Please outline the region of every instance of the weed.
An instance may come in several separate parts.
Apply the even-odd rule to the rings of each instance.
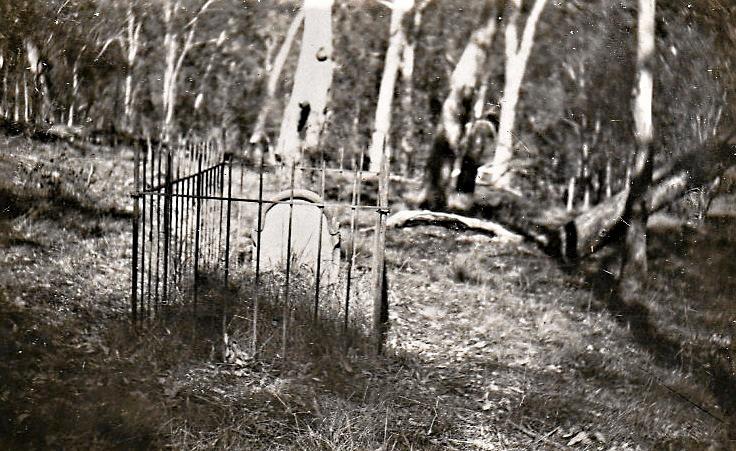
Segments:
[[[450,271],[452,279],[460,283],[466,283],[475,285],[480,284],[483,280],[483,274],[481,268],[479,268],[477,260],[471,255],[458,255],[453,260],[450,267]]]

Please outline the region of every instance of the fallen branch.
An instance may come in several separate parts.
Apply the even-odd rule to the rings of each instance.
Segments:
[[[645,204],[650,215],[681,198],[689,189],[701,187],[712,182],[736,162],[736,132],[730,131],[706,144],[704,148],[685,153],[664,169],[658,170],[652,184],[645,195]],[[610,240],[612,233],[620,227],[628,193],[626,189],[576,218],[559,231],[561,236],[566,236],[561,251],[562,255],[572,258],[579,258],[593,253]]]
[[[493,235],[506,242],[519,242],[524,239],[520,236],[510,231],[496,223],[468,217],[455,214],[436,212],[425,210],[405,210],[394,214],[389,217],[386,224],[387,228],[397,228],[420,224],[424,224],[446,226],[461,226],[466,229],[470,230],[481,231]]]
[[[618,240],[626,225],[622,220],[628,194],[628,188],[574,218],[550,217],[536,204],[525,198],[512,193],[486,186],[478,186],[472,198],[456,210],[488,220],[494,220],[527,239],[536,243],[549,254],[570,261],[588,256],[610,243]],[[707,185],[731,166],[736,164],[736,131],[728,131],[703,146],[681,155],[668,165],[656,171],[652,184],[645,194],[648,213],[652,214],[678,200],[690,189]]]

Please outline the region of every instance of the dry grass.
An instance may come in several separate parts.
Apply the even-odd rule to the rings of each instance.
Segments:
[[[0,157],[0,174],[5,174],[0,217],[0,416],[1,449],[53,448],[298,449],[350,450],[379,449],[550,449],[567,446],[579,449],[728,449],[725,426],[676,395],[675,391],[720,416],[714,394],[685,366],[663,360],[635,337],[577,277],[562,273],[556,264],[526,245],[501,244],[488,237],[425,226],[389,234],[391,326],[387,356],[375,357],[369,351],[365,335],[369,306],[359,297],[345,334],[338,302],[313,321],[311,286],[294,283],[285,317],[281,280],[265,280],[261,292],[258,359],[249,354],[254,290],[244,269],[227,289],[212,279],[200,292],[204,301],[195,314],[188,304],[162,308],[159,320],[132,329],[127,321],[129,244],[126,192],[129,188],[130,154],[118,153],[119,171],[87,186],[87,176],[62,176],[54,194],[25,180],[14,168],[30,154],[45,166],[62,151],[54,147],[29,148],[15,141],[15,157]],[[696,353],[729,316],[704,307],[711,298],[697,299],[685,286],[693,281],[682,275],[682,287],[655,286],[651,307],[659,328],[692,338],[682,352]],[[372,239],[356,246],[356,293],[364,292]],[[236,341],[245,352],[223,364],[222,314],[226,311],[229,343]],[[288,359],[282,359],[281,329],[285,318],[288,323]],[[66,148],[60,165],[75,166],[81,156]],[[668,270],[679,270],[695,249],[689,246]],[[94,158],[96,175],[114,159]]]
[[[483,274],[480,268],[474,265],[478,262],[471,256],[467,255],[457,255],[450,266],[451,278],[460,283],[479,284],[483,281]]]

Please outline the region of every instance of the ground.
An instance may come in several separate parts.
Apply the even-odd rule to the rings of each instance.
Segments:
[[[391,327],[385,356],[374,357],[353,336],[351,349],[345,350],[340,338],[324,336],[333,329],[328,323],[315,328],[287,362],[272,357],[226,365],[215,348],[216,328],[200,327],[200,339],[192,339],[189,323],[174,315],[172,321],[131,326],[128,313],[131,224],[132,153],[102,149],[94,153],[66,145],[34,143],[21,137],[0,139],[0,355],[0,449],[90,448],[279,449],[499,449],[733,449],[719,391],[730,386],[709,384],[702,376],[703,359],[668,359],[611,308],[578,268],[563,268],[530,244],[505,241],[476,233],[426,226],[389,231],[386,254],[390,278]],[[733,287],[734,266],[712,260],[736,240],[732,228],[720,235],[706,227],[685,236],[679,228],[654,234],[653,246],[658,246],[652,269],[661,282],[653,284],[650,310],[653,328],[679,345],[678,350],[701,355],[715,342],[730,350],[730,323],[735,319],[731,299],[715,287]],[[232,287],[212,295],[224,299],[238,290]],[[692,268],[700,261],[709,270],[699,273]],[[705,247],[689,245],[693,240],[711,244]],[[719,252],[698,256],[709,246]]]

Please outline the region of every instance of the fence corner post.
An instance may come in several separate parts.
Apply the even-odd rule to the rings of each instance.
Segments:
[[[388,211],[388,196],[389,168],[388,159],[384,150],[382,157],[382,163],[378,175],[378,208],[375,232],[373,268],[372,267],[373,277],[373,334],[374,348],[377,355],[382,354],[388,328],[388,285],[385,256],[386,218]]]

